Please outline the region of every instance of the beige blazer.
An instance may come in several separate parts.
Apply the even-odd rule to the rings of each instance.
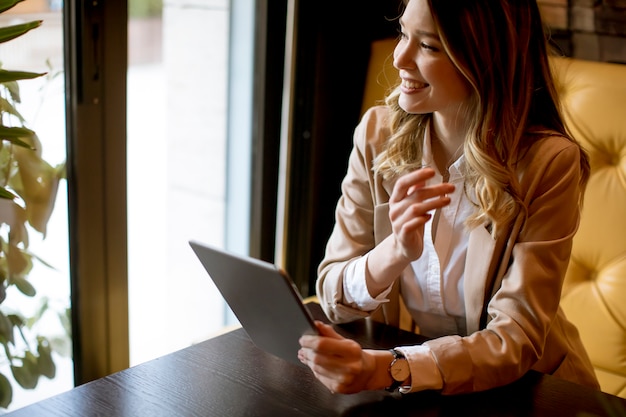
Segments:
[[[559,306],[563,278],[568,264],[573,236],[577,230],[579,218],[579,148],[566,139],[557,136],[538,140],[524,156],[518,167],[521,185],[528,209],[526,221],[522,215],[493,239],[487,225],[470,230],[464,280],[467,335],[453,335],[441,337],[428,342],[444,380],[443,392],[448,394],[483,390],[510,383],[532,369],[596,388],[598,384],[591,364],[579,338],[577,329],[565,317]],[[365,312],[345,303],[343,297],[343,272],[348,263],[364,255],[391,233],[388,211],[388,202],[394,183],[383,181],[372,173],[372,162],[390,134],[386,123],[387,108],[380,106],[368,110],[355,131],[354,146],[336,210],[336,222],[318,271],[317,294],[323,309],[331,321],[340,323],[368,317],[396,326],[400,325],[400,301],[402,290],[398,279],[388,297],[390,301],[374,312]]]

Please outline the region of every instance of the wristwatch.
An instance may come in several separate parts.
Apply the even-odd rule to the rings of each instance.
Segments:
[[[405,383],[409,378],[411,374],[408,362],[405,356],[399,351],[395,349],[390,349],[390,351],[394,357],[390,364],[388,369],[393,382],[386,390],[393,392]]]

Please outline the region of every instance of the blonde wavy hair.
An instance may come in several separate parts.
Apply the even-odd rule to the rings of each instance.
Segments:
[[[546,136],[559,135],[575,142],[565,126],[548,59],[549,51],[547,38],[535,0],[475,0],[469,1],[447,0],[428,0],[438,34],[444,49],[459,72],[471,88],[472,94],[464,111],[468,121],[467,136],[464,145],[466,187],[473,189],[479,209],[466,221],[469,227],[491,222],[493,235],[501,227],[526,212],[517,177],[516,165],[527,149],[536,141]],[[391,111],[390,126],[392,134],[383,150],[374,163],[374,170],[388,180],[421,167],[423,139],[431,114],[408,114],[398,105],[399,91],[396,87],[388,96],[386,102]],[[585,186],[589,173],[589,163],[586,153],[581,149],[581,186]]]

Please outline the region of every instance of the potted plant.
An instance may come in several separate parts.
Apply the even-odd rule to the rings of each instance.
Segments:
[[[3,348],[0,352],[0,362],[8,363],[13,379],[24,389],[35,388],[41,375],[52,379],[56,372],[50,341],[32,331],[33,324],[37,322],[46,306],[44,302],[39,313],[32,317],[25,317],[18,311],[6,311],[4,304],[8,288],[12,286],[28,297],[35,297],[36,291],[28,278],[34,261],[41,261],[29,249],[29,233],[36,231],[45,237],[46,227],[54,207],[59,182],[64,177],[64,165],[53,167],[42,158],[41,144],[35,132],[29,128],[16,107],[20,102],[18,81],[42,77],[45,73],[6,70],[0,67],[0,343]],[[42,21],[34,21],[0,28],[0,43],[8,42],[40,26]],[[0,373],[0,407],[7,408],[13,399],[12,383],[6,374]],[[7,11],[23,0],[0,0],[0,13]]]

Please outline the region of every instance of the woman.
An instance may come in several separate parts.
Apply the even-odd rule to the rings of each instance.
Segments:
[[[579,219],[579,205],[590,168],[585,153],[568,134],[561,117],[548,61],[548,47],[535,0],[471,1],[409,0],[400,21],[401,35],[393,55],[402,82],[387,99],[387,105],[369,109],[355,132],[355,141],[336,211],[336,223],[319,270],[317,292],[323,309],[332,322],[344,322],[368,316],[398,326],[402,301],[420,333],[433,339],[423,345],[399,347],[390,351],[362,349],[356,342],[341,337],[329,326],[318,323],[320,336],[302,336],[299,357],[332,392],[347,393],[386,388],[406,393],[432,388],[450,394],[484,390],[512,382],[532,369],[598,388],[594,372],[576,330],[559,308],[561,289]]]

